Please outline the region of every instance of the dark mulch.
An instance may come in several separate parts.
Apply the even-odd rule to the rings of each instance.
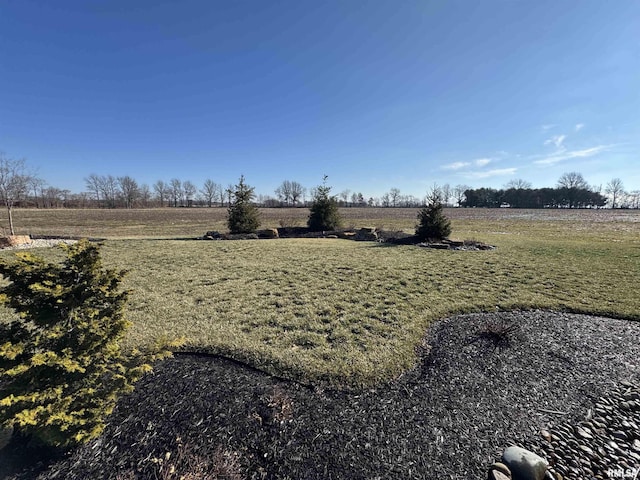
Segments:
[[[141,380],[134,393],[121,400],[104,434],[43,471],[38,479],[177,478],[186,470],[187,457],[205,462],[215,459],[226,468],[198,478],[341,479],[484,478],[486,466],[497,459],[506,445],[531,445],[540,430],[555,423],[581,419],[589,406],[620,380],[639,381],[640,323],[562,313],[535,311],[456,316],[434,324],[426,336],[419,366],[389,384],[361,391],[329,391],[280,380],[232,361],[208,356],[180,355],[156,365],[155,372]],[[31,471],[10,478],[34,478]]]

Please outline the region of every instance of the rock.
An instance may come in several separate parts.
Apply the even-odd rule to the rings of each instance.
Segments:
[[[340,232],[337,234],[338,238],[352,240],[355,238],[356,234],[356,233],[351,231],[347,231],[345,232]]]
[[[279,234],[277,229],[271,228],[269,229],[265,229],[259,230],[256,232],[258,236],[258,238],[267,239],[275,239],[279,238]]]
[[[331,239],[337,239],[339,238],[338,235],[334,235],[332,234],[330,235],[326,235],[326,237],[324,238]]]
[[[594,437],[586,430],[588,429],[579,426],[577,427],[576,428],[576,434],[581,437],[585,439],[591,439]]]
[[[487,480],[511,480],[511,477],[506,475],[503,473],[497,470],[489,470],[487,478],[489,479]]]
[[[508,467],[504,464],[499,462],[495,462],[489,467],[488,472],[488,477],[487,475],[488,480],[511,480],[511,473]]]
[[[7,446],[10,442],[14,432],[14,428],[12,427],[0,427],[0,450],[1,450]]]
[[[0,248],[10,247],[27,244],[31,243],[31,237],[28,235],[9,235],[11,236],[1,237],[0,240]]]
[[[436,249],[448,249],[450,248],[448,244],[444,243],[429,243],[425,244],[426,247]]]
[[[207,231],[203,237],[203,239],[208,240],[218,240],[222,238],[220,232],[216,231]]]
[[[361,228],[355,235],[354,240],[359,241],[378,241],[378,236],[375,230],[375,228],[371,227]]]
[[[517,446],[511,446],[506,449],[502,456],[502,461],[511,471],[513,480],[543,480],[548,467],[548,462],[543,458],[532,452]]]

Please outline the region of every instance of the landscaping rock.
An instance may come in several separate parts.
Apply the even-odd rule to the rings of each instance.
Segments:
[[[374,227],[366,227],[360,229],[356,234],[354,238],[357,241],[378,241],[378,236],[376,232]]]
[[[0,238],[0,248],[11,247],[27,244],[31,243],[31,237],[28,235],[13,235],[9,236]]]
[[[488,472],[488,480],[510,480],[512,477],[511,473],[508,467],[504,463],[496,462],[490,466]]]
[[[351,231],[347,231],[343,232],[340,232],[337,234],[338,238],[350,240],[352,240],[355,238],[356,234],[355,232]]]
[[[258,238],[269,239],[275,239],[279,238],[279,234],[277,229],[265,229],[257,231]]]
[[[543,480],[545,476],[548,467],[548,463],[545,459],[534,453],[518,446],[507,447],[502,456],[502,462],[508,466],[511,472],[513,480]]]

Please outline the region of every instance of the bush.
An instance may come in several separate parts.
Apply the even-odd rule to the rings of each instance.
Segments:
[[[342,220],[338,210],[338,203],[334,196],[329,196],[331,188],[326,185],[327,175],[323,180],[323,185],[317,187],[313,202],[310,208],[310,213],[307,224],[311,231],[315,231],[334,230],[340,227]]]
[[[432,240],[440,240],[449,236],[451,232],[451,227],[450,220],[444,215],[442,202],[438,194],[434,193],[429,196],[427,204],[419,211],[418,216],[419,223],[416,227],[416,235],[421,241]]]
[[[251,233],[255,232],[260,225],[259,211],[252,201],[254,197],[254,188],[250,187],[244,183],[244,176],[241,176],[233,194],[233,200],[228,210],[228,228],[232,234]]]
[[[68,257],[60,264],[46,263],[40,258],[28,252],[17,253],[18,262],[10,264],[0,260],[0,272],[10,283],[0,289],[0,302],[14,310],[20,317],[0,327],[0,424],[53,446],[60,447],[72,446],[94,438],[103,430],[105,417],[112,411],[119,395],[132,391],[134,382],[152,367],[146,362],[169,354],[165,350],[154,357],[134,352],[127,358],[122,354],[119,343],[129,325],[122,314],[129,292],[118,290],[125,272],[102,269],[98,246],[85,240],[66,247]]]

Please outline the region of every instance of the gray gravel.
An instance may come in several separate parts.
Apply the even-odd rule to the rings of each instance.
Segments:
[[[56,246],[61,244],[65,244],[70,245],[78,242],[77,240],[71,239],[59,239],[32,239],[30,243],[15,246],[11,247],[6,247],[0,248],[0,250],[22,250],[34,248],[47,248]]]

